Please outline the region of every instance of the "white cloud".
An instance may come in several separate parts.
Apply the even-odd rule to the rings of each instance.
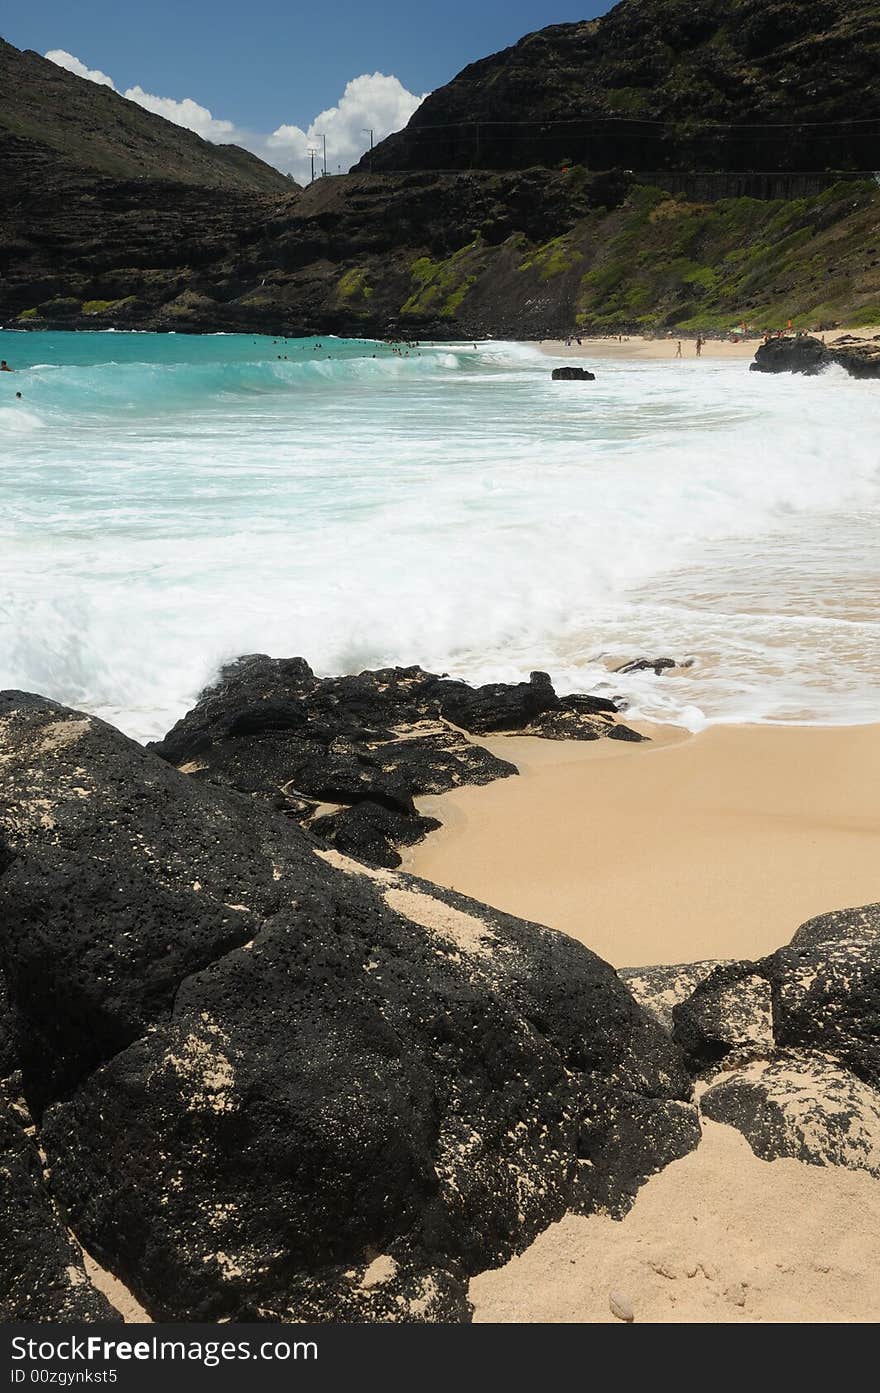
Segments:
[[[125,90],[123,95],[146,109],[196,133],[209,141],[227,143],[236,139],[236,128],[233,122],[214,118],[210,110],[187,97],[180,101],[147,93],[139,85]]]
[[[310,177],[310,147],[321,151],[315,170],[321,169],[323,154],[322,134],[326,136],[328,173],[346,172],[369,147],[369,132],[372,128],[375,143],[404,126],[424,99],[408,91],[396,77],[376,72],[355,77],[346,86],[338,104],[323,111],[306,128],[284,123],[268,136],[243,130],[230,121],[214,117],[211,111],[190,98],[178,100],[149,93],[137,84],[121,94],[148,110],[194,132],[210,142],[239,144],[304,184]],[[50,50],[45,57],[85,79],[116,89],[113,80],[102,71],[88,68],[79,58],[63,50]]]
[[[310,177],[309,147],[319,148],[323,159],[322,135],[326,135],[328,172],[336,173],[339,167],[344,173],[369,148],[369,132],[372,128],[375,143],[403,127],[425,98],[408,91],[396,77],[377,72],[359,76],[348,83],[338,104],[320,113],[306,130],[294,125],[281,125],[266,140],[267,158],[303,183]]]
[[[70,71],[76,75],[102,85],[115,89],[115,85],[112,79],[100,70],[87,68],[80,59],[64,50],[59,49],[50,51],[45,54],[46,59]]]

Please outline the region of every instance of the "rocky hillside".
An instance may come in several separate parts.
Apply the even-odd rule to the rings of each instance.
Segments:
[[[116,327],[386,336],[542,338],[582,331],[724,330],[745,318],[757,327],[855,325],[880,323],[880,189],[872,182],[840,183],[812,197],[782,200],[689,198],[576,169],[567,174],[536,170],[496,174],[353,176],[323,181],[281,200],[229,194],[219,203],[209,191],[143,182],[84,184],[62,215],[50,187],[34,193],[28,214],[0,215],[0,320],[21,327]]]
[[[31,164],[31,174],[54,177],[80,170],[121,179],[153,178],[192,186],[283,193],[290,183],[281,173],[238,146],[213,144],[124,98],[110,88],[84,80],[31,51],[20,51],[0,38],[0,166],[6,179],[20,163]]]
[[[385,171],[411,169],[514,168],[575,162],[592,169],[765,171],[874,170],[880,118],[880,0],[633,0],[624,0],[599,20],[550,27],[528,35],[512,47],[473,64],[427,99],[404,131],[389,137],[359,167]]]
[[[880,323],[880,188],[875,178],[820,175],[658,172],[649,183],[626,165],[621,148],[603,149],[611,169],[550,168],[536,147],[480,146],[484,164],[533,162],[530,167],[353,174],[317,181],[304,191],[234,147],[214,147],[103,89],[5,44],[0,51],[7,77],[21,76],[0,117],[0,323],[19,328],[131,328],[377,336],[542,338],[584,331],[723,330],[745,319],[758,328]],[[469,70],[441,93],[480,92],[487,102],[508,90],[523,52],[560,54],[575,30],[587,51],[634,55],[653,51],[641,28],[675,11],[688,34],[685,6],[622,4],[600,23],[554,27]],[[852,55],[851,30],[860,26],[864,52],[870,54],[878,0],[797,41],[805,54],[818,44],[829,59],[792,77],[777,65],[776,102],[801,92],[808,70],[817,112],[855,111],[870,132],[875,89],[859,87],[863,51]],[[674,47],[666,36],[667,88],[680,68],[689,87],[715,40]],[[548,59],[545,89],[520,88],[519,109],[541,113],[565,70]],[[736,92],[754,87],[772,114],[770,86],[739,66]],[[696,152],[678,132],[674,164],[700,167]],[[602,71],[609,102],[621,78],[609,58]],[[804,8],[768,4],[766,14],[799,16]],[[756,8],[744,0],[738,8],[756,31]],[[394,141],[377,150],[377,165],[392,159]],[[721,7],[708,0],[697,13],[717,17]]]

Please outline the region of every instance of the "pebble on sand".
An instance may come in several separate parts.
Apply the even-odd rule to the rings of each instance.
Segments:
[[[609,1292],[609,1304],[612,1314],[623,1322],[630,1323],[634,1322],[635,1316],[633,1307],[626,1297],[618,1291]]]

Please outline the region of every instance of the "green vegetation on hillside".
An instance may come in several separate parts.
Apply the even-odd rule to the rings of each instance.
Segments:
[[[340,306],[355,308],[359,306],[365,307],[375,292],[368,281],[368,272],[366,268],[358,267],[349,270],[342,275],[336,287],[336,298]]]
[[[854,327],[880,323],[880,187],[875,180],[841,181],[817,195],[785,200],[734,198],[699,203],[657,187],[633,185],[625,201],[615,209],[597,208],[548,241],[531,243],[517,231],[496,247],[474,240],[441,262],[424,255],[409,263],[411,293],[400,311],[404,316],[458,323],[463,333],[504,332],[520,335],[561,331],[648,332],[676,328],[686,331],[724,331],[744,321],[757,330],[780,328],[791,319],[796,327],[810,328],[844,322]],[[372,314],[393,294],[390,269],[374,264],[369,271],[375,294]]]
[[[402,315],[423,317],[438,313],[442,318],[453,318],[470,290],[487,260],[481,241],[478,237],[442,262],[436,262],[424,255],[411,264],[412,293],[401,308]]]
[[[520,264],[519,270],[524,272],[537,267],[541,281],[545,282],[572,269],[583,260],[583,253],[572,247],[570,237],[566,235],[554,239],[544,245],[533,250]]]
[[[787,200],[726,199],[713,203],[690,203],[653,187],[635,189],[624,207],[602,220],[582,225],[578,240],[592,263],[580,282],[575,314],[576,324],[601,330],[624,325],[649,329],[672,326],[695,330],[717,328],[743,319],[761,329],[792,321],[804,327],[845,317],[853,324],[880,321],[880,190],[872,181],[840,182],[816,197]]]
[[[117,311],[134,303],[134,296],[129,296],[115,300],[97,299],[83,301],[82,308],[83,313],[87,315],[99,315],[111,311]]]

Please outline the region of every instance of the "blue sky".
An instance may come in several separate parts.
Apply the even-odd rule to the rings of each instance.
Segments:
[[[305,5],[296,0],[162,0],[135,5],[122,0],[41,0],[7,8],[0,31],[14,45],[39,51],[62,49],[77,56],[88,67],[111,75],[119,91],[136,86],[178,100],[188,97],[244,130],[270,131],[287,122],[307,127],[314,115],[336,102],[350,78],[377,70],[397,77],[408,91],[421,94],[448,80],[467,63],[502,48],[525,33],[548,24],[590,18],[610,8],[609,0],[448,0],[436,5],[417,0],[329,0]]]

